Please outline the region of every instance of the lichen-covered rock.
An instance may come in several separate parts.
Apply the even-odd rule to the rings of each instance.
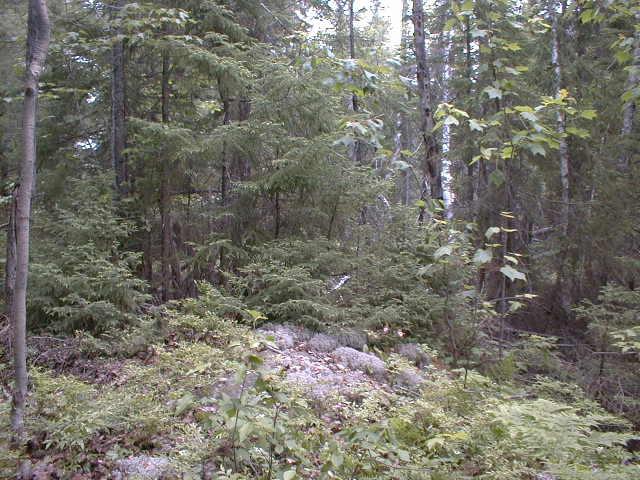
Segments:
[[[116,480],[136,479],[137,480],[156,480],[173,478],[177,478],[170,461],[166,457],[158,456],[139,455],[126,458],[118,461],[116,469],[112,476]]]
[[[394,386],[404,388],[410,390],[415,391],[419,390],[420,386],[426,381],[415,369],[402,369],[394,375],[393,382]]]
[[[309,349],[314,351],[321,352],[330,352],[334,350],[340,346],[337,339],[330,335],[320,333],[312,336],[308,343]]]
[[[551,474],[546,472],[544,472],[536,474],[535,480],[556,480],[556,477]]]
[[[310,336],[309,332],[303,328],[289,325],[273,325],[265,325],[258,330],[265,335],[274,337],[276,346],[281,349],[291,349],[295,347],[297,343],[307,340]]]
[[[412,343],[404,343],[396,346],[396,352],[400,355],[411,361],[413,363],[419,368],[422,368],[431,364],[431,360],[430,356],[423,351],[418,344]]]
[[[356,350],[350,347],[340,347],[332,352],[332,357],[339,363],[349,368],[364,372],[377,379],[383,380],[386,376],[386,365],[381,359],[374,355]]]
[[[363,350],[367,345],[368,341],[367,336],[365,333],[355,330],[347,329],[336,332],[334,336],[339,344],[342,346],[350,347],[357,350]]]

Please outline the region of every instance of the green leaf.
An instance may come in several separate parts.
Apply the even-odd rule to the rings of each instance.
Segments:
[[[263,360],[260,356],[253,354],[251,354],[247,356],[247,360],[249,364],[255,367],[262,365],[264,361]]]
[[[267,319],[267,317],[265,316],[260,312],[256,310],[253,310],[249,309],[245,311],[254,319],[252,320],[260,320]]]
[[[628,51],[624,50],[617,50],[614,55],[619,64],[625,64],[627,63],[633,59],[633,57]]]
[[[491,86],[487,86],[483,91],[488,95],[490,99],[501,99],[503,94],[503,92],[499,89]]]
[[[592,109],[587,109],[589,110],[584,110],[580,112],[580,116],[583,118],[591,120],[597,118],[597,111]]]
[[[590,137],[590,132],[585,129],[574,127],[568,127],[566,130],[568,134],[570,134],[578,137],[584,139],[586,139]]]
[[[472,131],[477,131],[481,132],[484,130],[484,126],[475,119],[470,119],[469,122],[469,126]]]
[[[511,159],[513,156],[514,150],[512,146],[507,146],[503,148],[501,154],[502,158],[506,160]]]
[[[505,181],[505,177],[502,171],[498,169],[496,169],[489,175],[489,179],[491,183],[497,187],[500,187]]]
[[[492,253],[490,249],[478,249],[475,253],[473,258],[473,262],[477,265],[482,265],[487,263],[491,261],[492,259]]]
[[[494,148],[480,148],[481,156],[487,160],[491,160],[492,154],[496,149]]]
[[[487,240],[490,240],[495,234],[500,233],[501,229],[498,227],[489,227],[485,233],[485,238],[486,236]]]
[[[465,0],[463,4],[460,6],[460,10],[463,12],[473,12],[474,6],[474,1],[472,0]]]
[[[526,147],[532,154],[536,155],[540,155],[544,157],[546,154],[546,152],[543,146],[537,143],[528,143],[527,142]]]
[[[444,256],[449,256],[453,253],[453,249],[450,245],[446,245],[439,248],[435,251],[433,255],[435,259],[439,259],[443,257]]]
[[[518,259],[516,257],[508,255],[504,255],[505,260],[506,260],[516,265],[520,264],[519,263]]]
[[[517,270],[510,266],[506,265],[500,269],[501,274],[502,273],[512,281],[519,280],[525,281],[526,283],[526,276],[524,273]]]
[[[585,9],[580,16],[580,19],[582,23],[586,24],[592,21],[595,17],[595,11],[592,9]]]
[[[294,469],[284,472],[283,476],[283,480],[291,480],[295,478],[296,476],[296,471],[297,470]]]
[[[516,312],[518,310],[522,307],[524,306],[524,304],[520,302],[515,301],[511,301],[510,303],[509,301],[509,312],[512,313]]]
[[[253,430],[253,426],[251,423],[247,422],[248,423],[243,423],[239,429],[238,430],[238,442],[241,443],[245,441],[252,432]]]
[[[447,116],[444,120],[444,125],[459,125],[459,121],[453,116],[451,115],[447,115]]]
[[[520,113],[520,116],[533,123],[537,123],[538,122],[538,118],[537,117],[534,113],[526,111]]]

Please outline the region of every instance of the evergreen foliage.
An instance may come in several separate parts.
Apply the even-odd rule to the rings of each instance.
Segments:
[[[511,0],[299,0],[113,1],[47,0],[53,35],[38,88],[37,159],[31,218],[27,314],[30,390],[24,415],[28,444],[9,437],[10,396],[22,382],[10,367],[18,336],[12,317],[15,200],[23,158],[21,115],[28,2],[0,1],[0,213],[4,311],[0,323],[0,477],[13,475],[19,462],[22,478],[106,478],[145,455],[171,467],[164,477],[240,479],[350,478],[409,479],[627,479],[639,476],[637,455],[640,399],[639,194],[640,3],[636,0],[515,1]]]

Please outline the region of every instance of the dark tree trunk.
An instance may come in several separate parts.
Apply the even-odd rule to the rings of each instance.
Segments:
[[[111,160],[115,175],[115,179],[116,189],[119,196],[123,196],[128,193],[129,185],[129,171],[127,161],[124,154],[124,150],[126,147],[126,108],[125,104],[126,94],[124,50],[124,41],[120,39],[116,39],[113,45],[111,55],[112,64],[111,95]],[[117,0],[114,4],[115,9],[121,9],[124,3],[123,0]],[[118,27],[116,34],[121,33]]]
[[[171,226],[169,180],[169,171],[168,164],[169,158],[162,159],[161,174],[160,197],[159,201],[161,229],[161,299],[166,302],[170,298],[171,282],[170,264],[171,240]],[[162,60],[162,70],[161,87],[162,123],[169,123],[169,58],[167,53],[163,53]]]
[[[24,413],[28,382],[26,360],[26,306],[29,254],[31,208],[32,194],[35,181],[36,147],[36,130],[38,87],[39,79],[44,66],[50,40],[51,30],[46,0],[30,0],[28,10],[26,70],[24,84],[23,127],[23,157],[20,167],[20,177],[15,197],[15,279],[11,307],[11,314],[13,329],[13,348],[15,375],[11,423],[17,439],[21,439],[24,434]]]
[[[355,40],[355,36],[354,23],[355,19],[354,8],[354,0],[349,0],[349,54],[351,59],[356,59]],[[358,112],[359,109],[358,98],[357,94],[353,93],[352,96],[352,108],[354,112]]]
[[[634,128],[635,118],[637,107],[636,100],[631,100],[624,106],[623,117],[623,123],[621,131],[623,153],[619,156],[618,165],[619,169],[623,172],[628,172],[631,155],[631,147],[626,143],[631,139]],[[625,91],[630,91],[640,85],[640,30],[636,29],[634,40],[633,59],[625,86]],[[636,23],[640,24],[640,10],[637,10],[635,14]]]
[[[423,177],[421,199],[426,203],[429,198],[433,200],[443,200],[441,161],[439,157],[439,146],[436,138],[433,134],[434,123],[432,108],[433,99],[430,84],[430,70],[427,62],[423,4],[422,0],[413,0],[413,13],[412,17],[414,28],[414,46],[417,64],[416,69],[417,84],[420,100],[420,131],[424,145],[423,172]],[[425,209],[423,206],[420,212],[419,220],[424,221]]]

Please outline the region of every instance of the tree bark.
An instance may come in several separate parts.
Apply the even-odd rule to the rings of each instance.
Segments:
[[[628,171],[631,155],[630,149],[627,143],[633,132],[637,107],[635,100],[629,102],[624,106],[623,115],[623,123],[621,131],[623,153],[620,156],[618,163],[619,170],[623,172]],[[635,88],[640,84],[640,30],[636,29],[632,63],[629,68],[629,72],[625,87],[625,91],[630,91]],[[635,14],[636,22],[640,24],[640,10],[637,10]]]
[[[168,158],[162,158],[160,196],[159,202],[161,226],[161,299],[166,302],[170,297],[171,282],[170,265],[171,237],[170,197],[169,184]],[[169,59],[168,55],[165,51],[162,56],[161,98],[161,115],[162,123],[167,124],[169,121]]]
[[[120,197],[124,196],[128,193],[129,171],[127,162],[124,152],[127,134],[126,127],[126,108],[125,104],[126,100],[124,49],[124,41],[117,38],[112,47],[111,56],[112,65],[111,94],[111,158],[112,166],[114,170],[116,190]],[[123,0],[118,0],[114,2],[114,8],[121,9],[124,3]],[[120,27],[116,31],[116,35],[120,34]]]
[[[356,59],[355,42],[355,36],[354,23],[355,19],[354,8],[354,0],[349,0],[349,54],[351,59]],[[352,108],[354,112],[358,112],[359,108],[358,102],[358,98],[357,94],[353,93],[352,96]]]
[[[443,200],[441,164],[439,157],[439,146],[436,138],[433,134],[434,122],[432,108],[432,93],[430,87],[430,70],[427,62],[424,17],[423,0],[413,0],[413,13],[412,17],[414,28],[414,46],[417,64],[416,69],[417,86],[419,95],[420,125],[420,131],[424,145],[423,175],[421,199],[426,203],[429,198],[433,200]],[[419,217],[419,221],[424,221],[425,208],[422,206]]]
[[[563,249],[562,257],[559,263],[558,280],[558,292],[561,307],[566,314],[570,314],[571,302],[570,288],[565,264],[568,256],[566,243],[568,234],[570,230],[570,157],[568,145],[565,137],[566,127],[565,113],[558,109],[556,119],[556,128],[559,138],[559,144],[561,195],[561,209],[559,221],[561,225],[562,241],[565,245]],[[560,97],[563,86],[563,70],[560,57],[559,16],[555,1],[551,3],[552,42],[551,49],[551,59],[554,72],[554,85],[556,97]]]
[[[16,207],[15,189],[12,193],[12,201],[7,228],[6,253],[4,294],[5,292],[5,313],[10,322],[6,331],[6,337],[0,338],[0,342],[7,345],[9,352],[11,349],[12,337],[14,329],[13,321],[13,317],[11,312],[12,302],[14,294],[16,275],[16,237],[15,222],[16,214],[15,205]]]
[[[15,282],[11,305],[11,315],[13,327],[13,349],[15,376],[11,422],[16,438],[21,439],[24,435],[24,414],[28,383],[26,360],[26,303],[29,259],[30,225],[32,195],[35,179],[36,147],[36,122],[37,114],[38,82],[44,66],[50,40],[51,30],[46,0],[29,0],[27,40],[26,70],[24,84],[23,125],[23,144],[24,154],[20,167],[20,178],[15,197]]]

